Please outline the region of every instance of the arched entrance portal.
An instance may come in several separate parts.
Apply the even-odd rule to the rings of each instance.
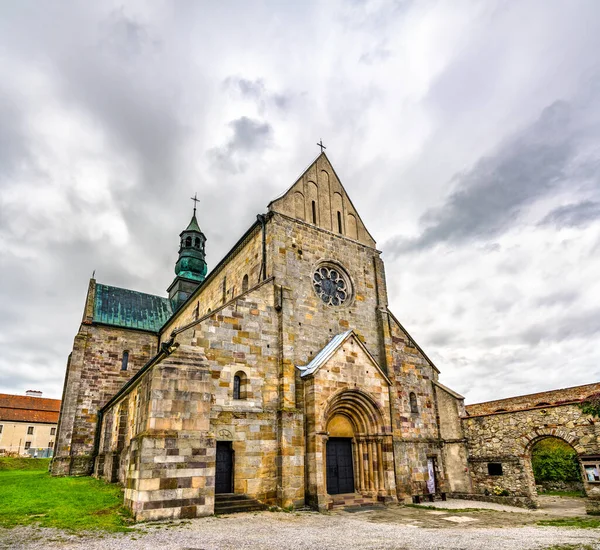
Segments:
[[[384,433],[382,415],[378,406],[369,395],[357,390],[345,390],[333,397],[324,413],[326,431],[324,485],[328,495],[358,492],[365,496],[381,498],[391,494],[391,484],[384,472],[393,471],[390,434]]]

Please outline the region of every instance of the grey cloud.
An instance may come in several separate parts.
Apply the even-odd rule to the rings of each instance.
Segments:
[[[378,63],[384,62],[390,58],[392,54],[391,50],[386,47],[384,43],[381,43],[369,51],[363,53],[359,58],[359,62],[368,65],[374,65]]]
[[[600,202],[588,201],[582,201],[582,202],[570,204],[556,208],[544,217],[539,225],[552,225],[559,228],[568,227],[582,227],[600,219]]]
[[[551,293],[538,298],[534,301],[534,305],[544,307],[561,306],[570,304],[576,301],[579,296],[579,293],[572,291],[565,291],[561,290],[556,292]]]
[[[561,342],[566,340],[579,339],[594,337],[600,333],[600,309],[586,311],[564,315],[552,320],[552,322],[545,321],[531,326],[520,333],[518,339],[522,342],[529,345],[538,345],[544,342]]]
[[[218,166],[223,170],[234,173],[244,170],[247,165],[249,155],[261,152],[269,147],[273,134],[273,129],[269,123],[255,120],[245,116],[228,123],[233,131],[233,135],[224,146],[211,150],[209,153]]]
[[[562,184],[578,150],[577,132],[581,114],[572,104],[561,100],[545,108],[536,122],[504,144],[494,155],[480,159],[471,170],[454,176],[454,189],[442,207],[427,211],[420,221],[425,228],[419,236],[413,239],[397,237],[386,244],[393,254],[430,247],[443,242],[458,243],[497,235],[513,225],[523,208]]]
[[[251,80],[235,76],[231,76],[225,79],[224,84],[225,88],[241,96],[242,98],[253,101],[257,104],[260,112],[264,112],[269,107],[274,106],[278,109],[282,110],[286,110],[290,108],[292,103],[292,94],[288,93],[275,93],[268,90],[265,83],[264,79],[260,78],[255,80]]]

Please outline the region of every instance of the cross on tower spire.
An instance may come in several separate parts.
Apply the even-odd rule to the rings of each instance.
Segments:
[[[196,214],[196,207],[198,202],[201,200],[197,199],[197,193],[195,193],[195,196],[190,200],[194,201],[194,207],[193,211],[194,213],[194,217]]]
[[[321,138],[319,143],[316,144],[321,148],[321,153],[323,153],[324,149],[325,149],[327,148],[323,145],[322,140]]]

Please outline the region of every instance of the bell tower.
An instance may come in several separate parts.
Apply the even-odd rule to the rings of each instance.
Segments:
[[[180,240],[179,257],[175,266],[175,271],[176,277],[168,289],[169,296],[174,310],[178,309],[205,279],[207,271],[207,266],[205,260],[205,248],[206,238],[199,226],[196,217],[196,203],[199,202],[196,196],[192,199],[194,202],[194,207],[192,219],[186,228],[180,234]]]

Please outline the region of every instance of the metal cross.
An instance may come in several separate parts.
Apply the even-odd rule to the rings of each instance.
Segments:
[[[325,148],[326,150],[326,148],[323,144],[321,139],[319,143],[316,144],[321,148],[321,152],[322,154]]]
[[[196,214],[196,208],[197,204],[195,204],[201,201],[198,199],[197,198],[197,193],[195,193],[195,196],[190,200],[194,201],[194,217]]]

